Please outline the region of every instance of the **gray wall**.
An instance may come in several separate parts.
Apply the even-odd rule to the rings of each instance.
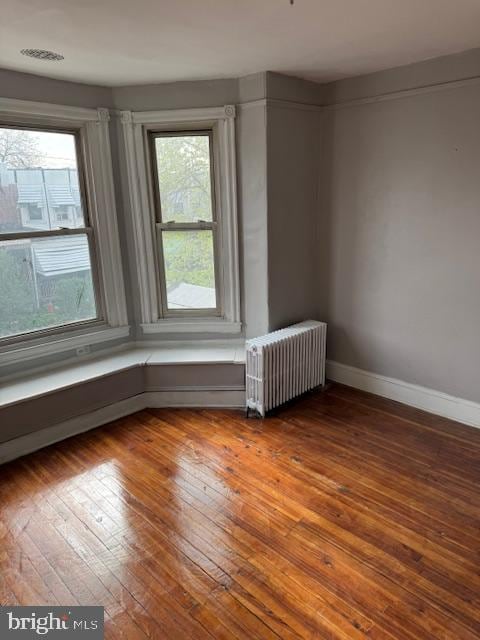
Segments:
[[[228,104],[236,104],[239,100],[239,84],[237,79],[225,79],[221,80],[164,83],[160,84],[117,87],[112,89],[113,100],[116,108],[135,111],[143,111],[165,109],[194,108],[217,106]]]
[[[47,78],[30,74],[0,69],[0,97],[6,98],[44,102],[87,108],[108,107],[113,106],[113,96],[110,88]]]
[[[316,317],[316,285],[315,256],[317,251],[316,240],[316,227],[318,219],[318,183],[321,115],[318,109],[309,109],[293,104],[289,106],[274,102],[267,105],[267,160],[268,182],[268,268],[269,330],[274,330],[304,319]]]
[[[276,100],[308,105],[324,105],[330,94],[331,89],[330,85],[324,85],[292,76],[288,76],[283,74],[267,71],[265,74],[265,94],[272,101]]]
[[[480,81],[396,99],[349,106],[327,112],[321,176],[322,201],[318,242],[318,310],[329,322],[329,359],[480,402],[479,368],[480,356],[480,248]],[[406,71],[393,70],[391,79],[387,73],[338,83],[334,93],[350,99],[367,95],[369,91],[397,90],[413,84],[415,74],[426,70],[421,66]],[[432,82],[442,75],[436,62]],[[477,54],[476,74],[480,75],[480,59]],[[446,73],[450,70],[456,59],[448,61]],[[470,66],[463,75],[473,73]]]

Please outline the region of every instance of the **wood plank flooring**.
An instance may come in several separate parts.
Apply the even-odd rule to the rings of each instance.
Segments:
[[[332,385],[327,391],[302,398],[265,420],[244,419],[242,412],[219,410],[146,410],[0,467],[0,603],[5,604],[93,604],[105,606],[106,637],[118,639],[299,639],[472,640],[480,638],[480,431],[339,385]]]

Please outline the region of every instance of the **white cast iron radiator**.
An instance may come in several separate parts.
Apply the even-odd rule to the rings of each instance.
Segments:
[[[262,417],[271,409],[310,389],[325,384],[326,334],[327,327],[326,323],[308,320],[257,338],[246,341],[246,400],[247,416],[250,409],[256,410]]]

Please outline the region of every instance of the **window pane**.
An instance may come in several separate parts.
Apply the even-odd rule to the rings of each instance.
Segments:
[[[168,309],[195,309],[216,308],[216,301],[213,244],[213,231],[205,230],[199,231],[162,231],[167,295],[167,303]]]
[[[95,319],[97,316],[88,243],[86,235],[73,235],[61,237],[0,242],[0,337],[4,337],[80,321]]]
[[[158,178],[161,206],[162,221],[190,222],[201,220],[212,221],[212,206],[209,135],[184,135],[155,137],[155,144],[158,172]]]
[[[60,227],[77,228],[85,226],[80,194],[75,139],[74,134],[0,127],[0,234],[19,231],[30,231],[58,229]]]

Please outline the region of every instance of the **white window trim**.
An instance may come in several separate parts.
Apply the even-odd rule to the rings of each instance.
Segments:
[[[235,106],[229,105],[223,107],[192,109],[137,112],[125,111],[120,112],[127,163],[128,186],[137,273],[138,273],[142,331],[146,334],[167,333],[222,333],[239,334],[241,330],[237,212],[235,132]],[[158,292],[154,240],[154,227],[155,211],[151,191],[145,139],[149,130],[174,128],[193,129],[204,126],[215,127],[218,135],[216,166],[219,173],[219,233],[221,245],[220,282],[222,289],[223,317],[160,317],[161,306]]]
[[[87,324],[83,327],[72,325],[71,329],[62,326],[49,330],[48,335],[41,336],[36,332],[19,336],[18,340],[0,347],[0,365],[47,356],[79,347],[129,336],[127,311],[116,212],[109,133],[110,112],[107,108],[90,109],[19,100],[0,98],[0,121],[16,124],[76,128],[80,131],[90,218],[96,242],[97,266],[105,317],[97,323]]]

